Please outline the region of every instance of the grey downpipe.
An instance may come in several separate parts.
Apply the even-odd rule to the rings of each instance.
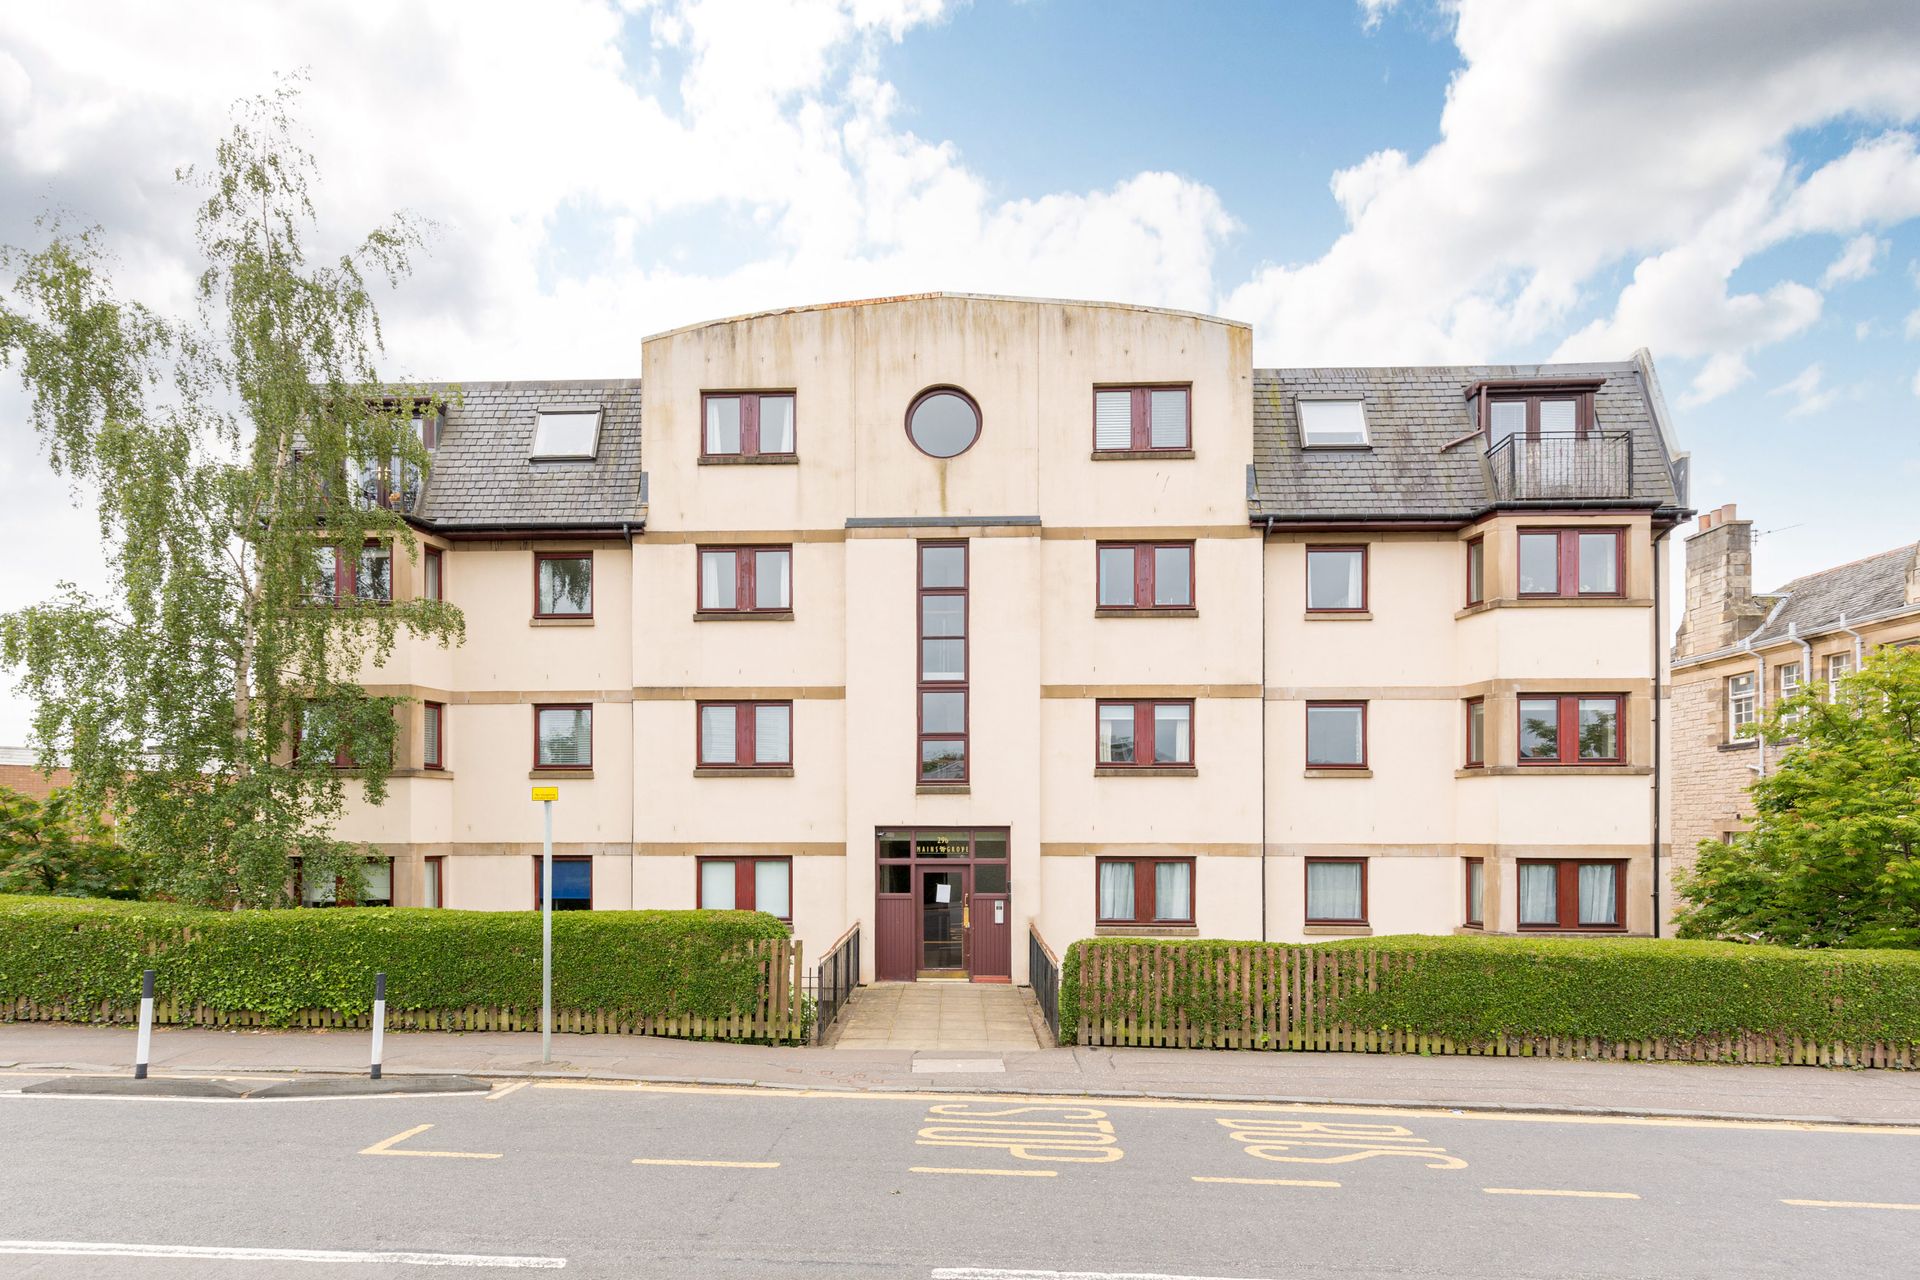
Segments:
[[[1652,836],[1651,848],[1652,868],[1652,933],[1655,938],[1661,937],[1663,928],[1661,883],[1662,867],[1661,845],[1663,832],[1662,819],[1662,768],[1664,749],[1662,734],[1663,673],[1667,670],[1663,646],[1662,575],[1661,571],[1665,534],[1656,535],[1653,562],[1653,628],[1654,693],[1652,712],[1653,717]]]
[[[1853,637],[1853,671],[1857,672],[1864,666],[1864,636],[1852,627],[1847,624],[1847,615],[1843,612],[1839,615],[1837,629]]]
[[[1267,844],[1269,788],[1268,717],[1265,702],[1267,683],[1267,618],[1265,556],[1275,518],[1268,516],[1259,552],[1261,627],[1260,687],[1258,693],[1258,707],[1260,719],[1261,805],[1259,863],[1261,914],[1261,939],[1263,943],[1269,940],[1268,905],[1268,861]]]

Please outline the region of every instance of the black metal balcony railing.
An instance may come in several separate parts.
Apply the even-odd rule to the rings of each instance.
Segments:
[[[1508,436],[1494,443],[1486,453],[1497,501],[1628,498],[1632,496],[1631,433],[1591,431],[1583,434],[1571,432]]]

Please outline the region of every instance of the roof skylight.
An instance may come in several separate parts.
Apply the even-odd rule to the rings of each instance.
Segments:
[[[1369,440],[1362,399],[1358,398],[1342,399],[1310,399],[1302,397],[1297,401],[1303,446],[1308,447],[1366,447]]]
[[[596,407],[543,410],[538,412],[531,456],[534,460],[553,459],[593,459],[597,453],[597,439],[602,411]]]

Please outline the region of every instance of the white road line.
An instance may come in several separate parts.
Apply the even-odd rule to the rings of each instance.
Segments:
[[[326,1250],[17,1240],[0,1240],[0,1254],[153,1258],[402,1265],[534,1269],[563,1269],[567,1259],[558,1257],[439,1253],[427,1252]]]
[[[1066,1272],[1044,1270],[1003,1270],[999,1269],[962,1267],[958,1268],[935,1268],[931,1274],[931,1280],[1236,1280],[1229,1277],[1210,1277],[1161,1273]]]

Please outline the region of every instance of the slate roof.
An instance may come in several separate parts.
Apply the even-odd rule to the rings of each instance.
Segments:
[[[1764,595],[1778,600],[1763,625],[1750,636],[1754,646],[1784,638],[1792,625],[1800,636],[1815,634],[1839,623],[1843,614],[1848,620],[1858,620],[1905,606],[1907,575],[1920,551],[1920,542],[1797,578],[1778,590]]]
[[[450,531],[549,527],[582,528],[644,522],[641,467],[641,384],[635,379],[461,383],[435,386],[435,392],[458,386],[459,400],[450,400],[433,461],[415,518],[432,528]],[[599,405],[603,412],[596,457],[589,461],[530,461],[536,414],[541,408],[580,407]]]
[[[1389,520],[1447,522],[1471,520],[1495,505],[1492,480],[1477,440],[1445,447],[1475,429],[1465,391],[1480,381],[1605,378],[1595,394],[1595,422],[1600,431],[1631,431],[1632,500],[1607,505],[1679,508],[1682,504],[1640,366],[1632,361],[1598,364],[1431,366],[1254,370],[1254,461],[1248,508],[1254,519],[1284,522],[1367,521]],[[1363,397],[1372,448],[1368,450],[1303,450],[1296,411],[1297,397],[1344,393]]]

